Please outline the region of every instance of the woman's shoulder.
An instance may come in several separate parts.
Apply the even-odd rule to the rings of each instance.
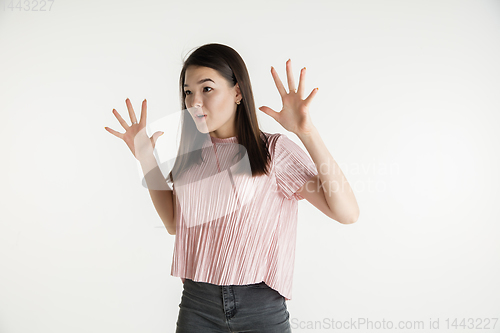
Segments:
[[[275,144],[277,140],[280,136],[285,135],[281,133],[270,133],[262,131],[261,132],[261,137],[264,137],[265,136],[270,143],[274,143]]]
[[[293,143],[285,134],[281,133],[270,133],[261,131],[263,140],[266,140],[264,137],[265,135],[267,137],[267,147],[271,157],[274,161],[275,155],[281,155],[285,153],[291,149],[291,143],[293,146]]]
[[[261,131],[262,135],[265,135],[267,138],[268,143],[268,147],[274,149],[277,145],[284,149],[290,148],[291,146],[295,146],[295,145],[294,141],[289,138],[286,134],[280,133],[270,133]],[[263,140],[265,138],[262,136]]]

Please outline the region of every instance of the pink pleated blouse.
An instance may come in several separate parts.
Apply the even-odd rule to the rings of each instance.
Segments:
[[[289,300],[292,298],[292,288],[295,254],[298,207],[298,200],[305,199],[296,192],[304,183],[317,174],[317,168],[308,153],[282,133],[273,134],[261,132],[261,137],[267,136],[269,141],[268,147],[272,160],[269,167],[269,175],[251,177],[250,165],[245,149],[245,158],[235,157],[239,146],[237,136],[222,139],[208,136],[202,150],[203,163],[193,164],[178,180],[174,180],[173,188],[176,208],[175,214],[176,230],[171,275],[182,278],[183,283],[187,279],[219,285],[244,285],[263,282]],[[234,172],[238,166],[249,172],[239,174]]]

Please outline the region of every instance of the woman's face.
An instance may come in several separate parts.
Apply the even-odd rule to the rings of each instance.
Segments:
[[[238,83],[233,87],[214,69],[206,67],[198,67],[190,66],[186,69],[185,76],[184,89],[185,95],[185,103],[188,110],[197,126],[198,130],[203,133],[209,133],[210,137],[225,138],[236,136],[235,128],[236,102],[241,100],[241,96]],[[198,114],[207,115],[201,119],[197,117]]]

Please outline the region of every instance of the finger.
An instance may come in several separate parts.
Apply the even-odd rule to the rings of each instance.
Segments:
[[[281,96],[283,96],[287,94],[285,89],[275,69],[271,65],[271,73],[272,75],[278,90]]]
[[[153,148],[156,144],[157,139],[162,135],[165,133],[161,131],[157,131],[159,132],[155,132],[152,136],[151,139],[153,146]]]
[[[105,128],[107,131],[121,139],[123,139],[123,134],[116,131],[108,127],[105,127]]]
[[[304,103],[306,106],[310,106],[309,105],[314,97],[316,95],[319,88],[315,88],[305,100],[304,99]]]
[[[286,64],[287,77],[288,81],[289,90],[290,94],[293,90],[295,93],[295,86],[292,69],[291,60],[292,59],[289,59]]]
[[[121,116],[114,108],[113,111],[112,111],[115,116],[118,120],[124,129],[128,129],[129,127],[128,125]]]
[[[305,93],[305,76],[306,68],[304,67],[301,71],[299,80],[298,92],[300,98],[302,99]]]
[[[137,122],[136,116],[130,101],[128,97],[126,100],[126,103],[129,114],[129,116],[133,125],[134,122]]]
[[[279,116],[279,112],[277,112],[268,107],[264,106],[260,107],[259,106],[259,111],[260,110],[267,114],[277,121],[278,121]]]
[[[141,115],[140,123],[142,124],[146,124],[147,110],[147,102],[145,98],[142,104]]]

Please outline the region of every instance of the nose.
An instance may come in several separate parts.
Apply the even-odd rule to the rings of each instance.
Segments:
[[[201,105],[199,104],[193,104],[192,106],[188,108],[190,112],[193,116],[201,112]]]
[[[194,93],[191,94],[193,94],[191,102],[191,106],[195,108],[201,108],[202,104],[201,98],[200,95],[198,95]]]

